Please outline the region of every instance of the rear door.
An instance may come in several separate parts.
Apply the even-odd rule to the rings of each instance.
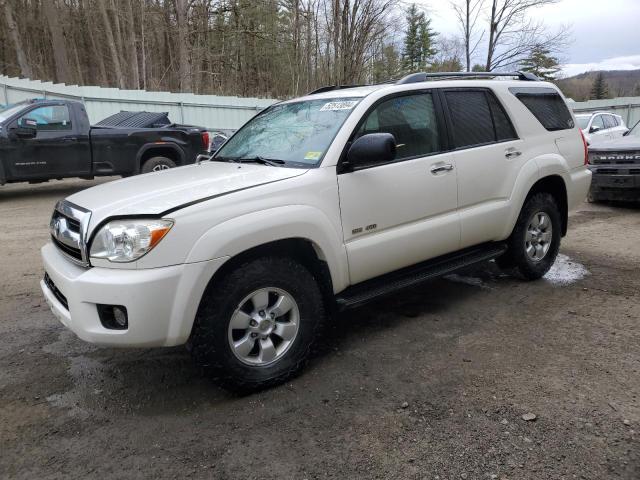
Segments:
[[[13,171],[16,178],[50,178],[80,175],[88,173],[90,165],[90,155],[86,148],[85,142],[79,142],[79,137],[74,128],[75,122],[68,106],[63,104],[38,106],[21,115],[12,125],[16,127],[26,124],[30,120],[34,121],[37,131],[37,137],[28,139],[12,138],[14,145]]]
[[[344,172],[338,175],[341,216],[352,284],[459,249],[460,239],[460,226],[457,210],[457,191],[455,162],[445,150],[444,124],[438,104],[438,98],[431,91],[417,91],[385,98],[377,103],[364,117],[350,140],[371,133],[389,133],[395,136],[397,147],[396,160],[382,164],[373,162],[356,171]]]
[[[491,90],[484,88],[458,88],[442,90],[442,94],[450,135],[450,142],[453,147],[452,161],[457,167],[458,191],[458,203],[461,225],[461,244],[462,248],[493,240],[497,232],[503,231],[505,214],[508,209],[508,199],[515,183],[515,179],[522,166],[529,158],[524,142],[517,137],[515,130],[503,107]]]

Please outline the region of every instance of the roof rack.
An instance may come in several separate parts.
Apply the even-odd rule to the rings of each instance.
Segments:
[[[310,95],[329,91],[336,90],[361,87],[368,85],[332,85],[330,86],[324,86],[310,92],[306,95]]]
[[[424,82],[433,78],[457,78],[461,77],[474,78],[511,77],[518,77],[519,80],[526,81],[539,81],[540,79],[534,73],[519,71],[514,72],[444,72],[428,73],[424,72],[409,74],[396,82],[397,85]]]

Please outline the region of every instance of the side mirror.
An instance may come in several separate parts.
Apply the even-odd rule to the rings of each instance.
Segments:
[[[357,170],[358,168],[373,164],[389,162],[395,159],[396,153],[396,141],[393,135],[388,133],[373,133],[364,135],[356,140],[349,149],[347,155],[347,161],[352,169]]]
[[[37,135],[37,121],[29,118],[22,119],[22,125],[18,126],[13,131],[17,137],[25,139],[35,138]]]
[[[601,127],[597,126],[591,126],[589,130],[589,133],[595,133],[601,130]]]

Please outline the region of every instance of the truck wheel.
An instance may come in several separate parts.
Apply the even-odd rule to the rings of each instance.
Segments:
[[[167,170],[171,168],[175,168],[176,166],[175,162],[167,157],[157,156],[146,160],[141,169],[141,173],[147,173],[155,171]]]
[[[311,347],[324,321],[325,313],[319,285],[308,270],[292,259],[277,257],[265,257],[248,262],[225,276],[221,281],[210,284],[205,291],[198,310],[190,340],[190,349],[195,362],[204,369],[208,376],[227,388],[246,393],[283,383],[294,376],[301,370],[309,355]]]
[[[508,248],[506,253],[496,261],[502,268],[514,268],[524,279],[531,280],[539,279],[548,272],[555,261],[559,249],[561,236],[561,218],[559,209],[552,195],[545,193],[537,193],[527,199],[521,211],[513,231],[508,240]]]

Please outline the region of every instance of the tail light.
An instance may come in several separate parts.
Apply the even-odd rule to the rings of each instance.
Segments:
[[[201,136],[204,150],[208,150],[209,148],[210,136],[208,131],[205,131],[201,133]]]
[[[584,151],[584,165],[586,165],[589,163],[588,150],[588,144],[586,139],[582,130],[579,130],[582,139]]]

